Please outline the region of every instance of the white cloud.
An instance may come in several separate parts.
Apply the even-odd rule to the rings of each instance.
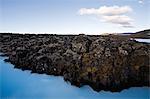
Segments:
[[[79,14],[82,15],[94,15],[98,16],[98,19],[99,17],[102,21],[115,24],[118,24],[124,27],[132,27],[132,23],[133,19],[132,19],[128,16],[126,14],[132,11],[132,10],[133,9],[128,6],[121,6],[123,7],[115,6],[107,6],[109,7],[105,6],[103,6],[97,9],[93,8],[88,8],[90,9],[86,8],[82,8],[79,10]]]
[[[138,2],[141,4],[143,4],[144,0],[139,0]]]
[[[89,8],[82,8],[79,10],[79,14],[81,15],[85,14],[89,15],[87,14],[93,14],[100,15],[98,14],[107,15],[114,15],[123,14],[129,12],[133,11],[132,10],[129,6],[125,6],[121,7],[117,6],[113,6],[107,7],[108,6],[103,6],[97,9],[93,8],[87,9]]]
[[[107,22],[113,23],[114,24],[118,24],[124,27],[133,27],[131,25],[131,21],[132,21],[134,20],[129,17],[125,15],[114,15],[112,16],[102,16],[103,20]]]

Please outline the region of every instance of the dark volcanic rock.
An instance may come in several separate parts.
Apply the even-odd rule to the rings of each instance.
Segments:
[[[10,58],[4,61],[10,62],[15,65],[15,67],[25,70],[27,69],[37,73],[45,73],[51,75],[60,75],[64,76],[64,80],[70,81],[72,85],[75,85],[80,87],[84,85],[89,85],[96,91],[104,90],[115,91],[120,91],[127,88],[137,86],[149,86],[149,53],[150,45],[147,43],[141,43],[134,40],[130,40],[130,37],[110,35],[104,36],[96,35],[98,36],[86,35],[52,35],[44,34],[46,35],[25,34],[27,35],[19,34],[0,34],[0,52],[4,53],[3,55]]]

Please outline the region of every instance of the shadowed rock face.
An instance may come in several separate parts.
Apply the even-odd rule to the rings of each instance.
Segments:
[[[16,66],[14,67],[20,68],[24,70],[32,70],[32,72],[41,73],[45,73],[51,75],[62,75],[66,81],[70,81],[72,85],[76,85],[76,86],[80,87],[84,85],[89,85],[96,91],[104,90],[115,91],[120,91],[127,88],[137,86],[149,86],[149,51],[150,45],[146,43],[140,43],[130,39],[130,38],[123,36],[115,36],[111,35],[105,36],[96,35],[98,36],[80,35],[40,35],[28,34],[24,35],[20,34],[0,34],[0,51],[10,58],[4,61],[10,62]]]

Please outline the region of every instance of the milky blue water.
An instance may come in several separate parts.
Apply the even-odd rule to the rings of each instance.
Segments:
[[[50,76],[43,74],[31,74],[30,71],[23,71],[18,69],[14,69],[12,65],[3,61],[4,58],[0,56],[0,97],[1,95],[0,99],[149,99],[149,93],[150,89],[145,87],[141,88],[131,88],[123,91],[119,93],[103,92],[105,91],[97,92],[93,91],[89,86],[85,86],[81,88],[80,88],[70,85],[70,83],[68,83],[64,82],[63,78],[59,76],[55,77],[56,76]]]
[[[150,39],[134,39],[139,42],[143,42],[150,43]]]

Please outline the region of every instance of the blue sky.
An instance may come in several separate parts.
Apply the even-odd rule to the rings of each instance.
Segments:
[[[72,34],[76,33],[77,34],[81,33],[92,34],[98,34],[106,32],[133,32],[141,30],[150,28],[150,13],[148,12],[150,9],[150,1],[148,0],[0,0],[0,32],[9,32],[32,33],[43,33],[66,34]],[[90,13],[87,11],[91,11]],[[83,10],[84,8],[84,11],[80,11]],[[95,9],[93,10],[90,9]]]

